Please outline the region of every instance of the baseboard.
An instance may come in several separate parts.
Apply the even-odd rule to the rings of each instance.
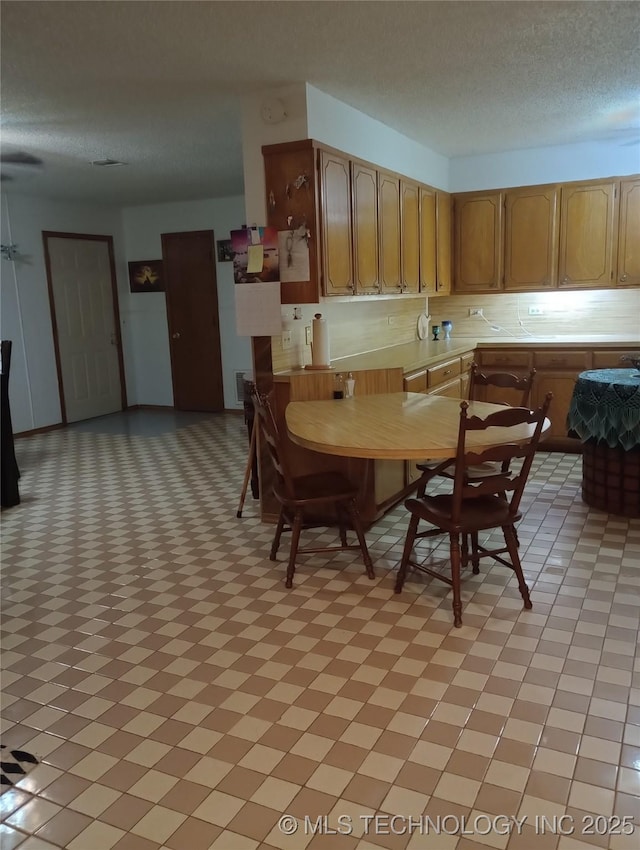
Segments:
[[[67,424],[62,422],[26,431],[13,433],[14,439],[22,438],[49,432],[67,427]]]

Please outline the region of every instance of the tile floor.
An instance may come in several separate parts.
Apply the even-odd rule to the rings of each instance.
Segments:
[[[356,553],[308,556],[299,566],[293,591],[283,588],[284,564],[267,560],[272,528],[261,524],[250,494],[241,520],[235,517],[247,449],[242,417],[136,414],[110,417],[17,441],[23,504],[3,513],[3,745],[35,755],[40,763],[0,796],[2,850],[256,850],[356,850],[467,850],[486,846],[512,850],[637,849],[640,832],[640,523],[591,511],[579,500],[580,458],[540,453],[530,480],[519,534],[534,610],[524,612],[516,584],[502,567],[485,562],[480,577],[465,577],[463,629],[453,630],[447,587],[421,576],[409,581],[400,597],[393,594],[393,571],[399,559],[407,519],[402,505],[367,532],[378,578],[366,580]]]

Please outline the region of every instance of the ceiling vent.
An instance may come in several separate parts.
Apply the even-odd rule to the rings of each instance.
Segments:
[[[123,166],[127,165],[127,163],[108,158],[101,160],[90,161],[92,165],[98,167],[116,167]]]

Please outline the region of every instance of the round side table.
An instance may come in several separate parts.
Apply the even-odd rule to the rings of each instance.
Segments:
[[[577,379],[567,419],[567,428],[577,434],[583,443],[583,469],[582,500],[591,506],[612,514],[631,517],[640,517],[640,369],[603,369],[582,372]]]

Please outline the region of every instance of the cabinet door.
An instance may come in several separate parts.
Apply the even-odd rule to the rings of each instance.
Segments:
[[[543,404],[546,393],[551,392],[553,396],[548,416],[552,426],[545,434],[544,439],[559,438],[567,438],[568,434],[566,424],[566,420],[573,393],[574,388],[578,373],[573,371],[539,371],[535,376],[533,393],[535,406],[539,407]],[[544,442],[540,445],[544,450]]]
[[[463,392],[460,378],[459,377],[447,383],[441,385],[432,390],[429,390],[427,394],[431,395],[444,396],[457,399],[463,399]]]
[[[352,252],[351,200],[349,160],[336,154],[321,150],[319,154],[321,197],[323,288],[324,295],[344,295],[353,293]]]
[[[494,291],[502,288],[503,222],[503,195],[500,191],[486,193],[472,193],[456,196],[454,205],[455,249],[455,288],[457,292]]]
[[[436,191],[425,187],[420,187],[419,192],[420,222],[420,290],[429,296],[436,293],[436,228],[437,224],[436,207]]]
[[[615,183],[611,182],[571,184],[562,187],[561,200],[559,266],[559,287],[607,287],[612,285],[613,273],[613,236],[616,224]]]
[[[418,292],[420,284],[420,233],[419,210],[419,187],[415,184],[401,179],[401,252],[402,292]]]
[[[400,179],[384,172],[378,172],[378,205],[379,227],[379,269],[381,288],[384,292],[401,292],[400,220]]]
[[[453,216],[452,212],[453,204],[452,196],[445,192],[437,192],[436,197],[436,291],[437,295],[447,295],[451,293],[452,287],[453,226]]]
[[[378,249],[377,173],[375,169],[353,161],[352,166],[353,236],[355,289],[360,293],[374,293],[379,292]]]
[[[556,286],[558,255],[558,189],[554,185],[508,190],[505,196],[505,259],[504,286],[506,290],[545,290]]]
[[[621,180],[620,189],[620,207],[617,270],[617,281],[619,286],[640,286],[640,179]]]

